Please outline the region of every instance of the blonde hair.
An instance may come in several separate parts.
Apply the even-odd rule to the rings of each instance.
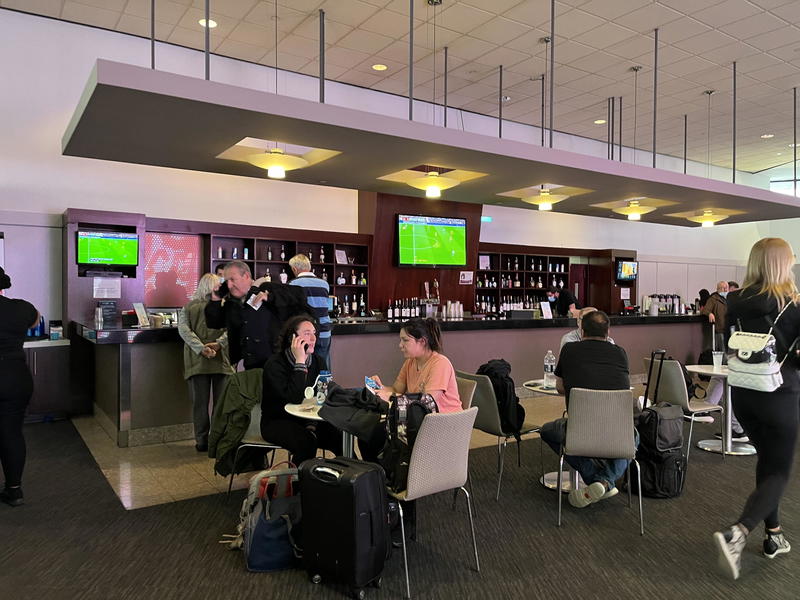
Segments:
[[[311,266],[309,258],[303,254],[298,254],[289,259],[289,264],[293,271],[297,274],[311,271]]]
[[[202,276],[192,297],[193,300],[208,300],[213,290],[218,285],[219,281],[217,274],[207,273]]]
[[[756,293],[771,296],[777,301],[779,308],[783,308],[787,298],[796,304],[800,300],[792,269],[795,263],[794,253],[789,243],[780,238],[763,238],[754,244],[750,252],[742,289],[753,288]]]

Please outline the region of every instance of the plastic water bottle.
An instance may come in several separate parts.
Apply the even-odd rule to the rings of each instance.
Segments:
[[[544,375],[543,388],[548,389],[554,389],[556,386],[556,381],[554,373],[556,364],[556,359],[552,351],[548,350],[544,358]]]

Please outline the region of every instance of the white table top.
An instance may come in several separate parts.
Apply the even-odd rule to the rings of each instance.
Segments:
[[[291,415],[308,420],[320,421],[324,420],[318,415],[319,410],[321,406],[316,403],[316,399],[311,401],[306,401],[300,404],[293,404],[289,403],[284,406],[285,411]]]
[[[529,390],[530,390],[539,394],[557,396],[561,395],[556,388],[543,388],[543,379],[536,379],[534,380],[530,380],[523,383],[522,386]]]
[[[723,364],[719,370],[714,369],[713,365],[686,365],[686,370],[689,372],[714,377],[727,378],[728,374],[728,366]]]

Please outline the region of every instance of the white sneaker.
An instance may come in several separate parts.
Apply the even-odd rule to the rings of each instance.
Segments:
[[[595,482],[586,487],[570,491],[568,498],[570,504],[574,507],[579,508],[583,508],[603,498],[607,491],[604,485],[599,482]]]
[[[694,420],[695,422],[704,423],[713,423],[714,421],[713,417],[709,415],[690,415],[684,414],[684,418],[688,421]]]
[[[600,500],[604,500],[608,499],[617,495],[619,491],[617,487],[611,487],[598,499]]]
[[[719,551],[718,560],[718,565],[723,573],[735,580],[739,578],[740,572],[742,554],[746,544],[746,536],[743,530],[739,526],[735,525],[723,532],[716,532],[713,537]]]
[[[781,531],[773,533],[768,531],[765,534],[765,538],[763,544],[763,553],[765,557],[771,559],[779,554],[788,553],[791,549],[791,545]]]

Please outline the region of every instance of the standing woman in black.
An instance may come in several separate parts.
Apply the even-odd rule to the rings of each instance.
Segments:
[[[719,564],[723,571],[734,579],[739,577],[742,553],[749,533],[763,520],[765,527],[763,554],[769,559],[790,551],[791,547],[781,528],[779,518],[779,504],[789,478],[795,453],[800,417],[800,379],[796,351],[782,365],[783,384],[772,393],[732,387],[732,401],[736,416],[757,451],[756,488],[750,495],[737,522],[729,528],[713,535],[719,551]],[[728,325],[740,325],[742,331],[766,333],[782,308],[787,307],[772,330],[777,343],[778,360],[782,360],[800,333],[800,312],[798,292],[792,270],[795,263],[795,256],[789,244],[781,238],[763,238],[751,248],[743,287],[728,296]]]
[[[26,330],[38,323],[39,315],[34,306],[27,301],[7,298],[3,294],[11,285],[10,278],[0,266],[0,460],[5,478],[5,487],[0,493],[0,500],[11,506],[18,506],[24,503],[21,483],[26,455],[26,448],[22,430],[25,412],[33,390],[33,381],[25,359],[23,346]]]

